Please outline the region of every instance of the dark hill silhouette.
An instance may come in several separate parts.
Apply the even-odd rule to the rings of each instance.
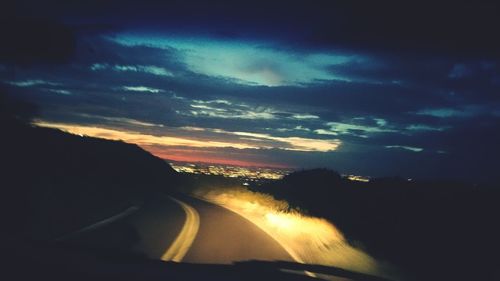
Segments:
[[[156,191],[167,192],[175,187],[179,179],[175,171],[164,161],[152,155],[133,144],[68,134],[58,130],[30,126],[11,118],[2,118],[1,123],[3,134],[0,149],[2,173],[0,180],[2,202],[0,204],[4,235],[11,235],[37,239],[51,239],[122,211],[131,206],[141,204],[146,197]]]
[[[355,245],[364,247],[368,252],[381,259],[388,260],[402,267],[423,280],[470,280],[474,279],[491,280],[499,280],[500,275],[497,256],[500,249],[500,232],[497,226],[497,216],[500,212],[500,191],[495,187],[481,187],[453,182],[430,182],[410,181],[399,178],[375,179],[368,183],[351,181],[340,177],[337,172],[321,169],[292,173],[279,181],[259,187],[258,191],[269,193],[279,199],[288,200],[291,204],[313,215],[327,218],[337,225],[350,241]]]
[[[282,180],[264,186],[261,191],[270,193],[279,199],[285,199],[292,205],[299,207],[306,207],[306,210],[315,213],[322,213],[321,208],[331,202],[331,195],[335,193],[337,194],[342,193],[341,177],[337,172],[326,169],[315,169],[313,170],[306,170],[295,172],[285,176]],[[318,206],[319,210],[315,210]]]

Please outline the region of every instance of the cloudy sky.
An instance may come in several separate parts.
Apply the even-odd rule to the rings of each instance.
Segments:
[[[3,9],[1,30],[4,38],[0,51],[0,77],[6,93],[38,105],[36,124],[65,130],[77,134],[124,140],[138,145],[160,157],[172,160],[297,168],[328,167],[342,172],[372,176],[398,176],[424,178],[455,178],[482,181],[495,179],[500,153],[500,46],[496,34],[499,8],[491,5],[405,5],[387,2],[369,5],[350,1],[340,2],[324,1],[295,3],[276,1],[271,4],[263,2],[185,1],[71,1],[63,3],[56,1],[17,1]]]

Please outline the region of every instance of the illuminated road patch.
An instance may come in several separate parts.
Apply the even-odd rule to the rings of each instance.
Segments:
[[[236,213],[251,222],[276,241],[297,263],[308,264],[315,264],[342,268],[350,271],[396,279],[391,277],[393,270],[389,265],[379,262],[363,251],[350,245],[343,235],[335,226],[325,219],[306,215],[294,210],[290,210],[287,202],[276,200],[270,195],[255,192],[242,188],[208,188],[196,190],[195,196],[202,198]],[[305,273],[311,276],[310,272]]]

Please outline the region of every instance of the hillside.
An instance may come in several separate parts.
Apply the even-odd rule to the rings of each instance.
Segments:
[[[496,226],[496,218],[500,210],[499,204],[500,192],[493,187],[469,185],[452,182],[429,182],[409,181],[397,178],[375,179],[368,183],[351,181],[340,177],[339,173],[323,169],[317,169],[292,173],[281,180],[258,188],[260,192],[272,194],[275,198],[287,200],[290,204],[312,215],[327,218],[337,226],[355,246],[362,247],[377,258],[389,261],[407,270],[413,275],[425,279],[432,275],[434,279],[448,280],[453,279],[458,280],[475,278],[491,280],[497,280],[500,274],[494,258],[500,248],[499,231]]]
[[[58,130],[34,127],[16,121],[4,119],[1,120],[3,131],[2,144],[0,148],[2,177],[0,178],[1,194],[0,214],[3,224],[3,235],[41,240],[53,239],[99,220],[116,214],[134,205],[140,205],[146,197],[156,191],[167,192],[175,186],[178,180],[176,172],[163,160],[153,156],[135,145],[114,141],[71,135]]]

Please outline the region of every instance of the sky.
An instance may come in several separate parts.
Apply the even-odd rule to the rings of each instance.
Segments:
[[[0,79],[2,90],[15,97],[35,104],[38,108],[34,123],[40,126],[58,128],[72,133],[126,141],[137,144],[159,157],[170,160],[274,167],[301,168],[328,167],[343,173],[371,176],[397,176],[428,179],[461,179],[477,181],[493,181],[497,179],[500,136],[500,45],[496,30],[500,25],[498,5],[470,3],[411,4],[383,1],[369,4],[355,1],[275,1],[271,3],[255,1],[67,1],[20,1],[6,2],[1,13]]]

